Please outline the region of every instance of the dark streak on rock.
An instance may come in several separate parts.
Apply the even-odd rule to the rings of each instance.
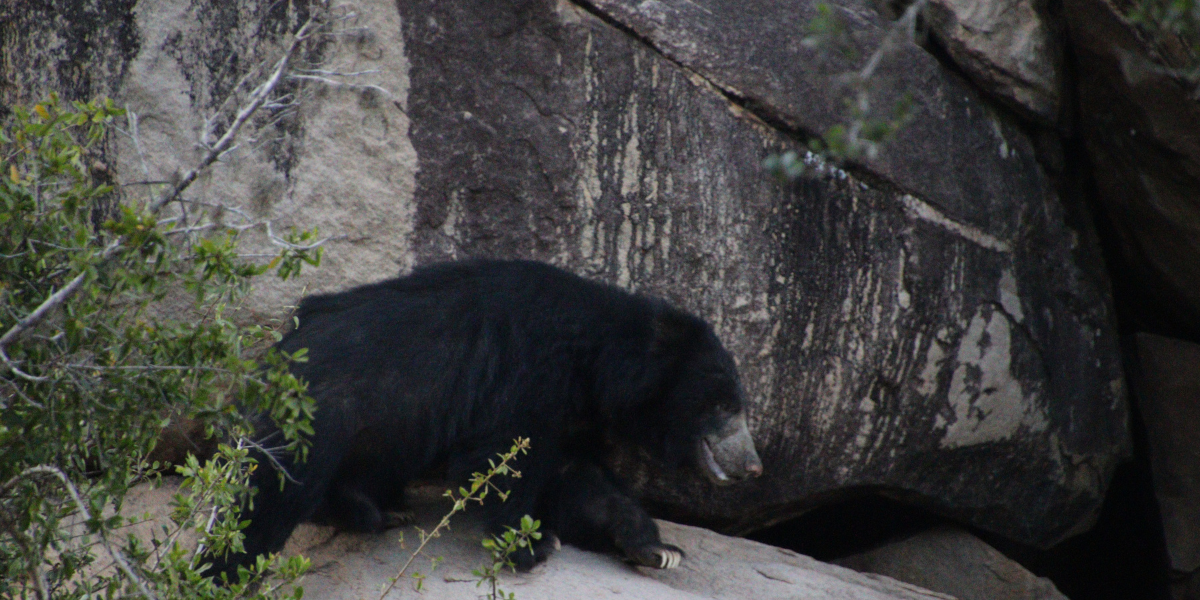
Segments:
[[[140,39],[133,12],[136,0],[24,0],[0,9],[0,55],[6,58],[0,62],[0,117],[7,116],[11,106],[31,104],[54,91],[67,100],[87,100],[100,95],[112,96],[122,83],[129,63],[140,50]]]
[[[906,149],[949,158],[938,169],[963,169],[955,180],[923,172],[908,173],[960,202],[948,215],[1013,241],[1011,252],[983,248],[911,213],[893,195],[896,185],[864,187],[859,180],[828,172],[779,187],[757,168],[765,154],[800,148],[793,131],[781,134],[736,87],[695,81],[700,69],[670,57],[640,36],[586,6],[544,0],[517,2],[403,0],[398,3],[410,66],[410,138],[419,157],[413,242],[417,264],[455,256],[510,256],[549,259],[581,272],[669,298],[714,320],[738,362],[755,405],[751,415],[768,475],[746,486],[714,491],[681,473],[665,473],[618,449],[614,459],[631,484],[665,515],[741,532],[801,513],[834,494],[876,488],[947,515],[1036,544],[1053,543],[1087,520],[1101,498],[1106,476],[1124,451],[1123,408],[1109,386],[1119,375],[1101,286],[1076,271],[1059,209],[1018,131],[1005,129],[1012,155],[1000,157],[991,122],[951,80],[919,83],[956,96],[941,107],[953,117],[929,117],[919,125],[937,140],[910,140]],[[1030,396],[1044,399],[1048,428],[1058,439],[1020,429],[1009,438],[958,448],[942,448],[939,428],[956,417],[947,399],[960,348],[972,318],[993,319],[1001,277],[1012,269],[1026,313],[1024,328],[1013,327],[1010,373]],[[688,35],[705,24],[685,23],[676,32],[681,48],[694,41],[699,56],[714,57],[719,49]],[[670,258],[663,253],[662,226],[671,222]],[[764,1],[748,11],[790,10]],[[932,353],[943,357],[923,380]],[[812,89],[804,71],[787,74]],[[768,319],[749,319],[751,311],[767,311]],[[1059,467],[1063,452],[1078,462]],[[652,222],[660,239],[646,240]],[[781,38],[761,46],[787,46]]]
[[[278,57],[277,47],[285,35],[298,29],[309,17],[308,2],[284,3],[268,0],[259,0],[253,3],[193,3],[189,10],[189,17],[180,28],[168,36],[163,46],[164,53],[175,59],[188,85],[191,104],[204,115],[215,114],[232,94],[239,101],[256,85],[257,80],[234,90],[252,68],[267,72]],[[264,147],[278,170],[288,179],[298,159],[303,125],[298,112],[284,108],[266,108],[256,115],[254,121],[259,127],[273,122],[274,135],[265,138]],[[319,65],[329,42],[323,41],[309,46],[297,66],[303,67]],[[302,88],[298,82],[284,81],[277,87],[277,95],[298,94]],[[214,123],[218,131],[228,125],[230,107],[226,105],[226,116]]]

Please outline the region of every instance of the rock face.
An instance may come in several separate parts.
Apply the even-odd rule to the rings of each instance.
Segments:
[[[863,572],[883,575],[953,596],[959,600],[1067,600],[1049,580],[1036,576],[968,532],[952,528],[937,528],[863,553],[841,559],[835,563]]]
[[[1200,579],[1200,524],[1195,516],[1200,513],[1200,483],[1196,475],[1200,470],[1200,345],[1145,333],[1137,335],[1137,346],[1140,359],[1140,404],[1150,448],[1155,490],[1163,523],[1163,532],[1172,569],[1193,579]]]
[[[831,3],[845,22],[854,43],[854,61],[838,53],[820,52],[803,47],[801,34],[816,10],[804,1],[731,3],[712,1],[663,0],[636,4],[614,0],[595,0],[593,11],[630,29],[664,57],[718,90],[736,105],[752,109],[755,115],[788,131],[804,135],[820,134],[846,117],[846,91],[840,83],[847,71],[858,70],[880,43],[887,25],[869,6],[848,1]],[[972,89],[941,66],[929,53],[912,43],[901,42],[883,57],[873,79],[872,104],[886,111],[907,94],[914,100],[912,121],[867,164],[866,172],[887,181],[886,193],[908,192],[941,216],[923,219],[930,222],[940,218],[958,225],[957,234],[983,248],[1008,251],[1027,228],[1009,204],[1011,198],[1026,198],[1035,205],[1047,201],[1050,193],[1025,138],[1010,123],[993,114]]]
[[[1029,0],[931,0],[927,6],[926,19],[930,29],[957,65],[963,68],[978,85],[1024,115],[1045,125],[1054,125],[1058,120],[1063,88],[1061,40],[1057,25],[1044,14],[1044,3]]]
[[[1062,9],[1078,64],[1079,130],[1094,168],[1098,199],[1113,231],[1113,270],[1124,283],[1125,294],[1143,329],[1168,332],[1181,337],[1200,340],[1200,263],[1194,259],[1200,251],[1200,134],[1200,107],[1189,88],[1169,71],[1181,65],[1183,57],[1168,45],[1153,48],[1109,1],[1097,0],[1066,0]]]
[[[300,294],[388,277],[415,264],[468,256],[531,257],[673,301],[709,319],[739,362],[766,475],[745,486],[716,490],[690,473],[664,473],[628,451],[613,457],[635,488],[663,513],[736,531],[750,531],[797,515],[833,496],[875,489],[1027,543],[1049,545],[1089,525],[1114,466],[1127,453],[1126,412],[1107,289],[1087,222],[1061,206],[1036,163],[1028,138],[917,45],[901,45],[882,65],[881,104],[911,91],[918,103],[913,123],[879,155],[844,172],[810,156],[810,176],[785,186],[764,174],[760,164],[769,153],[804,149],[796,137],[823,131],[843,115],[836,75],[857,65],[817,54],[798,43],[810,3],[757,0],[738,4],[703,1],[610,2],[378,0],[343,7],[354,14],[345,31],[307,59],[325,71],[360,74],[341,85],[294,80],[299,105],[220,165],[191,193],[293,223],[320,225],[331,236],[328,264],[291,286],[258,291],[255,309],[279,318]],[[144,3],[94,27],[104,30],[136,22],[137,51],[115,56],[113,93],[140,116],[140,144],[121,137],[114,152],[124,182],[165,178],[191,160],[205,120],[245,71],[265,57],[294,18],[267,1],[209,8],[181,1]],[[865,59],[885,25],[864,5],[842,5]],[[42,34],[54,24],[30,20],[30,32],[6,30],[4,48]],[[25,90],[7,90],[11,102]]]

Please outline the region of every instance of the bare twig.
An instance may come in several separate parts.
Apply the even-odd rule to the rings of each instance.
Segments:
[[[126,187],[142,185],[160,185],[170,183],[170,181],[166,180],[143,180],[139,181],[126,182],[118,184],[122,187]]]
[[[346,237],[345,235],[335,236],[328,236],[310,244],[304,245],[299,245],[291,243],[275,235],[271,226],[270,220],[264,222],[269,240],[277,246],[292,250],[310,250],[318,247],[333,239],[341,239]]]
[[[126,116],[129,129],[128,132],[114,127],[118,131],[123,133],[131,139],[134,144],[144,175],[148,180],[150,177],[149,169],[146,160],[143,147],[140,139],[138,115],[126,103]]]
[[[194,225],[183,227],[177,227],[163,232],[163,235],[188,235],[214,229],[231,230],[240,231],[253,226],[232,226],[215,223],[208,223],[201,225]]]
[[[86,521],[92,521],[92,516],[86,505],[80,497],[77,489],[59,468],[49,465],[38,465],[24,470],[0,487],[0,497],[21,479],[38,474],[51,475],[57,478],[68,493],[79,511]],[[112,547],[104,530],[100,528],[99,535],[101,544],[121,571],[135,584],[142,596],[148,600],[157,600],[156,596],[150,591],[141,577],[135,574],[121,551]]]
[[[381,69],[372,69],[361,71],[347,72],[319,69],[298,69],[297,72],[309,75],[317,75],[333,77],[337,76],[344,77],[381,73]]]
[[[917,0],[907,7],[903,15],[888,28],[887,34],[862,69],[857,74],[858,80],[865,80],[871,77],[885,55],[893,49],[899,38],[899,34],[904,33],[904,39],[914,40],[917,17],[923,12],[928,0]]]
[[[237,447],[242,448],[246,446],[257,450],[267,457],[276,471],[282,474],[287,481],[299,485],[303,485],[300,481],[296,480],[279,461],[273,454],[273,450],[266,447],[259,443],[247,438],[240,438]]]
[[[314,81],[326,84],[335,89],[369,90],[379,93],[389,100],[395,101],[397,97],[388,90],[380,86],[371,84],[363,84],[343,82],[317,75],[294,74],[289,76],[289,79]]]
[[[216,108],[212,115],[206,118],[201,133],[200,144],[206,147],[210,147],[210,138],[215,122],[224,112],[225,108],[232,100],[236,98],[239,91],[247,81],[260,72],[263,63],[255,63],[257,64],[246,72],[231,89],[229,93],[226,97]]]
[[[234,206],[220,205],[198,201],[187,201],[188,203],[219,208],[240,218],[244,224],[234,225],[222,223],[210,223],[191,225],[173,228],[164,232],[164,235],[187,235],[198,232],[219,228],[226,230],[231,230],[239,233],[259,227],[264,227],[269,242],[276,246],[290,250],[302,251],[315,249],[330,241],[344,239],[346,235],[327,236],[309,244],[301,245],[292,243],[278,236],[273,229],[272,220],[255,221],[246,211]],[[273,254],[241,254],[240,257],[249,258],[277,256]],[[164,220],[159,223],[168,222]]]
[[[416,557],[421,554],[431,539],[439,536],[442,530],[448,528],[451,517],[465,509],[469,501],[483,502],[483,497],[489,489],[499,489],[490,481],[496,474],[510,471],[508,465],[520,453],[528,451],[530,441],[526,438],[517,438],[513,448],[508,452],[500,455],[501,461],[493,466],[484,476],[476,472],[467,495],[455,498],[453,492],[448,490],[445,495],[455,500],[453,507],[428,534],[420,529],[421,542],[397,573],[383,589],[378,600],[383,600],[386,596],[404,576]]]
[[[16,375],[20,378],[33,382],[43,382],[48,380],[50,378],[43,376],[36,376],[26,373],[17,367],[14,361],[12,361],[4,351],[3,346],[0,346],[0,360]]]
[[[9,385],[15,392],[18,395],[26,402],[32,406],[40,410],[45,410],[45,406],[29,397],[21,388],[21,387],[11,380],[5,379],[0,379],[0,382],[3,382]]]
[[[260,107],[283,78],[288,65],[302,42],[307,40],[315,23],[311,17],[296,33],[283,55],[277,62],[270,76],[250,93],[248,104],[239,110],[234,120],[222,135],[201,160],[198,166],[184,174],[172,189],[150,205],[149,210],[156,213],[163,206],[177,198],[199,175],[202,171],[213,163],[230,148],[241,128]]]
[[[52,311],[63,303],[77,292],[87,278],[89,271],[85,270],[80,273],[61,289],[53,294],[26,317],[11,327],[0,339],[0,357],[9,369],[16,369],[15,365],[3,352],[5,348],[34,326],[42,321]],[[115,240],[109,244],[101,254],[100,261],[107,261],[120,247],[120,240]]]
[[[164,206],[178,198],[196,179],[201,173],[231,149],[241,128],[265,102],[284,77],[290,62],[304,41],[310,37],[317,23],[313,16],[295,34],[268,78],[250,93],[249,102],[239,110],[234,120],[221,137],[206,153],[197,166],[188,171],[165,193],[146,208],[152,214],[157,214]],[[85,269],[60,290],[49,297],[31,313],[10,328],[0,339],[0,355],[6,368],[13,370],[16,366],[2,351],[49,315],[53,311],[78,292],[88,277],[89,270]],[[111,259],[123,246],[125,240],[117,239],[110,243],[101,254],[97,262],[101,264]]]
[[[204,531],[206,534],[210,533],[213,526],[215,525],[218,514],[218,507],[215,506],[210,509],[210,513],[208,521],[206,523]],[[202,539],[197,545],[191,560],[191,566],[195,567],[196,562],[203,553],[206,547]]]
[[[147,372],[164,371],[180,371],[193,372],[198,371],[220,373],[232,373],[229,369],[217,367],[210,367],[199,365],[123,365],[109,366],[84,363],[65,364],[62,368],[90,371],[143,371]]]

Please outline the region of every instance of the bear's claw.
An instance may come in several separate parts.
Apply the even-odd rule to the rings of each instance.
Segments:
[[[683,550],[670,544],[658,544],[638,549],[630,557],[637,563],[648,567],[660,569],[672,569],[678,567],[686,556]]]

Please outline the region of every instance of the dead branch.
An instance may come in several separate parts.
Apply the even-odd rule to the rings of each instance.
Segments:
[[[196,167],[189,170],[165,193],[146,208],[152,214],[157,214],[164,206],[178,198],[197,178],[205,170],[231,149],[242,127],[266,101],[285,76],[288,66],[300,47],[312,34],[317,25],[315,17],[311,18],[297,31],[268,78],[250,93],[249,102],[239,110],[234,120],[216,143],[212,145]],[[6,348],[42,321],[53,311],[77,293],[88,277],[88,270],[84,270],[61,289],[53,294],[27,316],[15,324],[0,337],[0,359],[8,370],[35,381],[45,380],[19,371],[14,363],[4,352]],[[110,260],[124,245],[124,240],[119,238],[111,242],[100,255],[97,263],[102,264]]]
[[[282,474],[288,482],[299,485],[303,485],[299,480],[295,479],[273,453],[274,449],[265,447],[262,443],[244,437],[239,439],[237,447],[242,448],[247,446],[257,450],[269,460],[276,471]]]
[[[24,470],[0,487],[0,496],[2,496],[22,479],[38,474],[51,475],[58,479],[71,498],[77,509],[86,521],[92,521],[92,516],[86,505],[79,496],[78,490],[66,475],[59,468],[49,465],[38,465]],[[120,570],[134,583],[143,597],[147,600],[157,600],[156,596],[149,590],[144,581],[132,569],[121,551],[113,547],[108,540],[105,532],[102,528],[99,532],[100,543]]]

